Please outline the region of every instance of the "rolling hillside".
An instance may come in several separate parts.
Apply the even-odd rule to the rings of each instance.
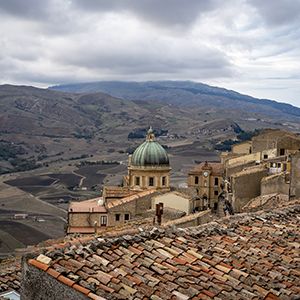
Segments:
[[[110,158],[118,158],[121,153],[126,160],[126,152],[131,151],[139,144],[144,132],[150,125],[162,132],[161,143],[169,147],[169,151],[175,156],[177,152],[188,153],[192,150],[196,155],[204,149],[212,152],[215,144],[222,140],[233,139],[242,131],[249,131],[259,128],[284,128],[288,130],[299,131],[299,108],[267,100],[260,100],[229,91],[189,82],[149,82],[145,83],[104,82],[100,83],[83,84],[55,87],[61,91],[24,86],[0,85],[0,173],[25,170],[65,160],[66,161],[95,156]],[[98,92],[101,88],[105,92]]]

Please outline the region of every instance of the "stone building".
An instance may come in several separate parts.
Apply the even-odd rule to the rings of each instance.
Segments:
[[[130,188],[134,190],[153,189],[164,190],[166,191],[170,189],[170,169],[169,159],[166,151],[155,139],[154,133],[151,127],[147,134],[146,141],[139,146],[129,158],[128,165],[128,176],[125,177],[124,184]]]
[[[221,154],[221,159],[224,166],[226,179],[230,182],[230,186],[231,190],[228,196],[232,202],[236,211],[240,211],[250,200],[259,196],[264,196],[274,194],[280,194],[289,196],[294,193],[296,198],[296,188],[299,177],[297,174],[299,167],[296,163],[296,158],[299,152],[300,146],[300,137],[296,134],[280,130],[268,129],[263,131],[258,135],[253,137],[251,141],[233,146],[232,152]],[[290,180],[293,174],[294,179]],[[290,163],[292,159],[294,163]]]
[[[262,152],[266,150],[276,149],[275,156],[281,156],[289,154],[294,153],[300,149],[300,137],[296,134],[289,132],[281,130],[273,129],[267,129],[262,131],[259,135],[252,137],[252,152],[254,153],[258,152]],[[266,155],[262,157],[262,159],[267,159],[269,154],[264,154]]]
[[[203,210],[209,208],[216,208],[218,201],[218,197],[222,191],[223,174],[224,172],[223,164],[216,162],[202,162],[193,169],[189,171],[188,176],[188,186],[196,188],[199,198],[198,205],[196,205],[195,210]]]
[[[105,228],[119,226],[136,218],[152,208],[152,197],[158,192],[154,189],[149,189],[137,192],[133,194],[123,198],[106,201],[101,197],[84,201],[71,203],[68,210],[68,227],[67,232],[68,234],[75,233],[89,234],[100,231]]]
[[[102,228],[118,226],[139,217],[148,210],[152,209],[155,202],[152,198],[156,194],[166,193],[170,191],[170,171],[171,169],[167,152],[156,140],[152,129],[150,128],[147,134],[146,140],[134,151],[133,155],[129,157],[128,166],[128,174],[124,179],[124,186],[120,187],[116,186],[104,186],[102,197],[79,202],[72,202],[69,207],[68,214],[68,224],[67,233],[92,233],[101,230]],[[173,194],[173,201],[169,201],[170,196],[167,196],[161,200],[166,201],[167,207],[174,209],[185,208],[184,213],[190,213],[192,205],[185,195]]]

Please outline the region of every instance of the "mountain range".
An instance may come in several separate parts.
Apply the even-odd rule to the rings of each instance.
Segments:
[[[128,82],[106,81],[55,86],[44,89],[26,86],[0,85],[0,172],[12,171],[22,164],[29,168],[40,163],[44,164],[94,155],[105,155],[109,157],[117,153],[125,153],[134,148],[140,141],[141,134],[151,125],[159,132],[163,132],[164,136],[160,138],[162,143],[170,148],[170,152],[190,150],[193,144],[195,148],[213,150],[216,143],[228,139],[235,139],[240,132],[253,130],[259,128],[283,128],[294,131],[299,131],[300,109],[291,105],[270,100],[258,99],[232,91],[189,81]],[[26,166],[29,160],[30,165]]]

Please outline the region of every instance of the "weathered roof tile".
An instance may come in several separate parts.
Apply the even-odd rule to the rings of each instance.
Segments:
[[[88,247],[92,241],[82,241],[84,245],[78,244],[70,251],[68,245],[61,255],[48,252],[47,256],[52,260],[49,265],[41,264],[37,260],[27,261],[32,265],[47,272],[55,278],[66,278],[66,284],[79,291],[81,286],[84,295],[89,291],[89,297],[93,299],[97,297],[107,298],[154,299],[259,299],[265,296],[267,300],[287,297],[292,298],[300,293],[299,285],[300,267],[298,240],[300,224],[299,213],[300,209],[298,205],[271,212],[260,212],[242,216],[238,215],[221,221],[193,228],[189,228],[175,231],[153,229],[150,234],[144,232],[134,237],[127,236],[125,244],[124,239],[115,238],[111,244],[107,239],[100,240],[92,247]]]

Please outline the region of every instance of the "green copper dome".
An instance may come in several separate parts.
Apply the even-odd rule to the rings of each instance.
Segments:
[[[136,166],[169,166],[169,159],[167,153],[163,147],[157,142],[153,139],[155,139],[154,134],[152,129],[150,128],[147,134],[147,136],[146,141],[139,146],[134,152],[131,159],[131,165]]]

